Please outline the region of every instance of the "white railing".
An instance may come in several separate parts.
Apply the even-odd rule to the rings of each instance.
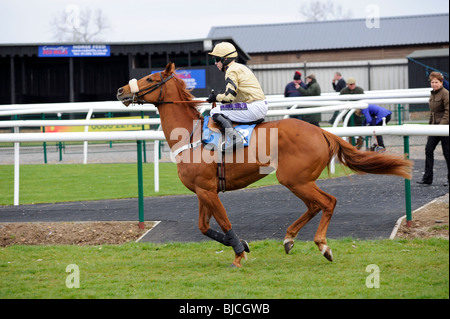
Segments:
[[[132,140],[136,141],[149,140],[155,140],[154,163],[154,182],[155,192],[159,192],[159,140],[166,140],[163,131],[123,131],[121,132],[84,132],[62,133],[10,133],[0,134],[0,142],[14,142],[14,205],[19,205],[19,193],[20,175],[19,171],[20,163],[20,142],[41,142],[64,141],[103,141]],[[138,163],[138,165],[142,165],[142,163]]]
[[[159,188],[159,172],[157,166],[159,154],[157,144],[161,140],[165,139],[162,131],[92,132],[88,132],[88,126],[103,125],[137,125],[160,124],[160,118],[117,120],[111,119],[95,120],[91,119],[93,112],[117,112],[158,111],[154,105],[135,105],[125,108],[121,102],[117,101],[110,102],[93,102],[10,105],[0,105],[0,116],[8,116],[29,114],[64,113],[87,113],[86,120],[58,120],[0,121],[0,127],[14,127],[15,133],[8,133],[0,134],[0,142],[14,142],[15,188],[14,204],[18,205],[19,201],[18,196],[20,142],[81,141],[85,142],[84,153],[84,163],[87,163],[87,141],[137,140],[155,140],[155,190]],[[374,104],[398,104],[427,103],[430,93],[430,88],[421,89],[374,91],[369,91],[361,95],[340,95],[331,93],[318,96],[285,98],[281,96],[267,96],[269,109],[267,116],[283,116],[340,111],[334,123],[332,128],[324,128],[339,136],[384,135],[448,135],[448,125],[444,133],[445,126],[413,126],[403,125],[400,129],[392,127],[352,127],[336,128],[346,113],[347,114],[343,122],[345,127],[355,109],[367,108],[369,103]],[[19,127],[37,127],[40,126],[85,126],[85,132],[71,133],[19,133]],[[205,103],[199,106],[200,112],[211,109],[211,104]],[[289,107],[289,109],[272,109],[281,107]]]
[[[15,143],[14,163],[14,205],[19,205],[19,142],[38,142],[61,141],[96,141],[103,140],[107,141],[112,140],[134,140],[138,141],[147,140],[153,140],[157,141],[165,139],[163,132],[159,131],[128,131],[124,132],[85,132],[63,133],[10,133],[0,134],[0,142],[11,142]],[[449,125],[403,125],[399,126],[354,127],[343,127],[339,128],[335,127],[325,129],[336,135],[341,136],[381,135],[418,136],[449,136]],[[155,144],[154,160],[155,168],[155,191],[159,184],[159,156],[157,152],[158,147]]]
[[[422,88],[418,89],[382,90],[376,91],[366,91],[365,94],[358,94],[340,95],[336,93],[325,93],[320,96],[306,96],[285,98],[280,95],[266,96],[269,108],[291,106],[298,104],[300,106],[319,106],[340,104],[344,101],[358,101],[369,102],[374,104],[381,103],[379,99],[426,98],[430,95],[430,88]],[[154,105],[150,104],[144,105],[134,105],[127,108],[119,101],[106,101],[104,102],[87,102],[65,103],[29,104],[22,104],[0,105],[0,116],[5,116],[29,114],[54,113],[72,113],[81,112],[85,113],[89,111],[98,112],[125,112],[148,111],[156,111],[157,109]],[[209,110],[212,104],[204,103],[199,105],[200,110]],[[414,103],[415,99],[410,102],[406,100],[397,100],[395,101],[389,101],[386,103]],[[198,100],[205,100],[205,98],[199,97]],[[312,102],[318,102],[310,104]]]

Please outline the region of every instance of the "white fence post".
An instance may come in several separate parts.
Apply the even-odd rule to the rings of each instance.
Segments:
[[[83,151],[83,164],[87,164],[87,157],[88,145],[88,141],[84,141],[83,144],[84,144]],[[91,108],[88,113],[86,117],[86,120],[90,120],[91,117],[93,112],[93,108]],[[85,132],[87,133],[89,131],[89,127],[87,124],[85,127]]]
[[[160,142],[159,140],[155,140],[154,143],[154,189],[156,193],[159,192],[159,148]]]
[[[20,166],[20,142],[15,142],[14,145],[14,204],[15,206],[19,205],[19,197],[20,177],[20,170],[19,172]],[[19,134],[19,129],[18,127],[14,127],[14,134]]]

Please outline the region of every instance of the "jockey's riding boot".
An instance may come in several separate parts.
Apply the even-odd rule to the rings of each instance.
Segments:
[[[220,125],[223,133],[225,133],[225,140],[222,147],[222,151],[228,152],[232,152],[234,147],[237,149],[244,144],[244,140],[240,133],[234,129],[231,120],[221,114],[213,114],[213,120]]]

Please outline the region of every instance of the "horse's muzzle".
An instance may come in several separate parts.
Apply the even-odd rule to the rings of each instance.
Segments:
[[[128,107],[132,102],[133,97],[131,96],[133,95],[129,95],[125,94],[124,96],[124,90],[123,88],[119,88],[117,91],[116,98],[120,101],[126,106]]]

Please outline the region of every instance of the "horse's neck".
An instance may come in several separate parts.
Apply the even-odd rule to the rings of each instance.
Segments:
[[[199,119],[193,117],[192,111],[190,113],[189,107],[180,103],[175,104],[166,104],[159,108],[160,117],[161,121],[161,125],[170,148],[176,144],[180,146],[183,141],[189,144],[189,136],[193,129],[194,125],[194,121]]]

